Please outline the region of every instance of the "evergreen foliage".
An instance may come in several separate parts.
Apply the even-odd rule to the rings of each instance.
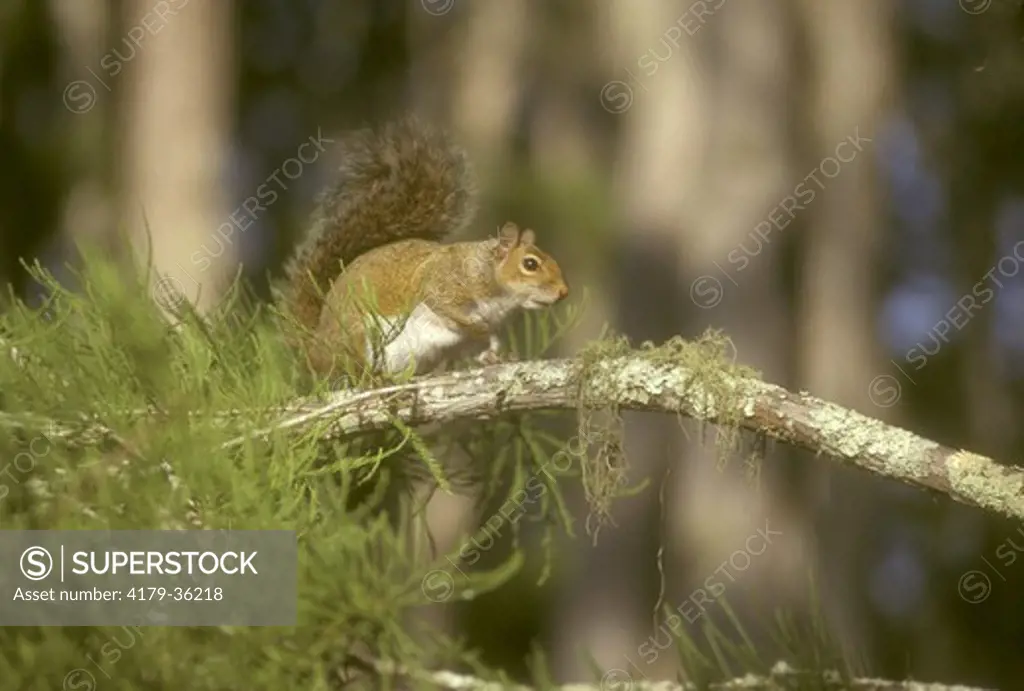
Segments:
[[[317,432],[253,435],[240,444],[226,444],[243,432],[271,427],[283,403],[324,391],[306,375],[284,342],[279,318],[237,284],[216,313],[200,318],[181,300],[166,301],[171,321],[148,296],[143,278],[128,278],[122,269],[91,255],[78,279],[83,291],[70,293],[38,266],[31,270],[52,296],[44,306],[33,310],[15,298],[0,320],[4,348],[0,362],[0,455],[9,466],[0,493],[0,529],[294,529],[299,537],[298,626],[255,628],[0,628],[0,675],[5,689],[90,688],[84,669],[103,689],[335,688],[353,652],[414,666],[459,666],[473,659],[462,645],[408,628],[409,613],[433,602],[423,576],[438,570],[453,574],[454,598],[471,598],[501,585],[524,564],[519,550],[490,571],[454,570],[459,555],[432,554],[430,542],[415,533],[423,497],[411,491],[414,480],[450,485],[449,471],[467,470],[484,503],[511,501],[529,482],[542,491],[526,519],[545,523],[545,530],[572,529],[558,485],[561,473],[551,468],[552,442],[535,433],[533,417],[525,415],[424,433],[397,423],[394,429],[324,444]],[[554,335],[532,317],[523,353],[536,350]],[[105,430],[99,443],[76,443],[99,427]],[[52,422],[77,432],[58,435]],[[462,456],[463,462],[446,468],[449,458]],[[267,597],[292,597],[291,593],[267,593]]]
[[[619,411],[588,408],[586,369],[602,358],[631,352],[623,338],[604,337],[583,351],[575,435],[567,442],[555,413],[540,411],[413,430],[396,418],[392,429],[325,441],[326,421],[302,432],[275,426],[286,404],[325,395],[328,384],[310,377],[287,344],[287,317],[256,301],[238,281],[215,313],[199,317],[179,295],[167,295],[160,305],[149,298],[146,278],[127,276],[122,268],[88,253],[75,293],[37,266],[30,269],[51,297],[35,309],[14,298],[0,320],[0,454],[5,466],[0,483],[0,529],[292,529],[299,539],[298,625],[290,627],[58,627],[0,629],[1,688],[29,691],[57,689],[329,689],[381,677],[358,671],[366,660],[397,662],[409,670],[453,669],[500,681],[505,675],[482,664],[469,646],[420,627],[410,615],[437,602],[473,599],[527,573],[539,587],[551,576],[556,530],[576,535],[559,483],[570,477],[581,483],[592,510],[586,531],[596,540],[613,500],[641,489],[625,487]],[[680,679],[708,683],[745,671],[771,672],[770,658],[759,655],[723,598],[723,609],[738,643],[707,619],[696,633],[673,630],[671,648],[681,661]],[[477,535],[458,544],[485,553],[495,544],[496,522],[512,542],[511,553],[466,564],[466,551],[438,555],[423,526],[424,486],[451,492],[471,489],[487,517]],[[728,363],[728,339],[711,332],[691,343],[676,338],[663,346],[641,345],[637,357],[678,360],[702,375],[693,383],[713,397],[729,395],[718,379]],[[580,315],[580,304],[528,315],[507,339],[518,358],[539,358]],[[839,660],[819,629],[799,636],[780,614],[781,645],[813,669],[835,669]],[[539,524],[541,549],[525,554],[518,539],[524,524]],[[532,664],[537,688],[546,687],[549,674],[539,649]],[[717,445],[734,451],[738,436],[727,428]]]

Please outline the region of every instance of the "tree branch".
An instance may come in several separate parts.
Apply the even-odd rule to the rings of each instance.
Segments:
[[[697,691],[700,687],[710,691],[781,691],[785,689],[812,688],[828,691],[992,691],[984,688],[911,681],[899,681],[862,677],[846,680],[837,672],[809,672],[796,669],[779,660],[767,675],[748,674],[743,677],[699,687],[691,683],[635,681],[625,676],[606,675],[599,684],[568,684],[552,688],[558,691]],[[378,662],[371,664],[380,675],[428,684],[433,687],[451,691],[535,691],[527,686],[491,682],[468,675],[444,671],[427,671],[409,670],[385,663]]]
[[[585,367],[580,359],[533,361],[499,365],[415,379],[411,383],[367,391],[338,391],[327,400],[290,406],[280,423],[249,436],[265,437],[275,431],[304,429],[330,419],[329,437],[389,426],[393,415],[410,425],[447,422],[464,418],[489,419],[511,411],[578,408],[581,380],[585,380],[584,402],[590,408],[610,407],[677,414],[714,423],[736,425],[885,477],[947,495],[962,503],[1024,520],[1024,468],[1003,466],[985,456],[949,447],[803,392],[797,393],[750,376],[735,374],[723,367],[710,381],[707,372],[668,361],[655,361],[638,351],[631,355],[603,360]],[[228,447],[243,443],[244,436],[227,443]]]
[[[328,421],[327,438],[388,427],[396,417],[409,425],[450,422],[459,419],[489,419],[514,411],[611,407],[677,414],[722,425],[735,425],[885,477],[947,495],[962,503],[1024,521],[1024,469],[1001,465],[985,456],[954,449],[803,392],[796,393],[733,370],[727,362],[710,367],[685,365],[668,358],[653,358],[643,350],[586,363],[582,358],[517,362],[417,378],[410,382],[371,390],[333,392],[326,400],[302,400],[276,410],[280,420],[268,428],[245,433],[222,446],[226,449],[239,446],[248,439],[265,438],[274,433],[304,431]],[[96,424],[85,430],[67,430],[47,422],[49,434],[79,443],[118,440],[114,432]],[[254,411],[235,410],[220,414],[220,423],[240,431]],[[7,425],[26,426],[7,415]]]
[[[301,400],[275,410],[279,421],[267,428],[248,432],[222,445],[225,450],[278,433],[300,433],[327,422],[326,439],[392,426],[396,418],[409,425],[449,422],[460,419],[491,419],[509,412],[549,409],[612,408],[676,414],[721,425],[738,426],[891,479],[947,495],[956,501],[1024,520],[1024,469],[1000,465],[987,457],[946,446],[808,394],[793,392],[746,374],[724,362],[691,365],[642,350],[589,362],[587,358],[518,362],[416,378],[407,383],[369,390],[340,390],[321,400]],[[0,426],[44,432],[47,437],[74,446],[114,443],[134,455],[132,445],[108,427],[98,424],[62,425],[48,419],[0,412]],[[443,689],[478,691],[533,691],[526,686],[504,685],[446,671],[429,672],[401,670],[392,666],[375,672],[429,683]],[[819,688],[865,691],[986,691],[981,688],[863,678],[847,681],[827,674],[814,676]],[[752,675],[712,685],[711,690],[754,689],[766,691],[787,688],[811,674],[778,663],[767,676]],[[600,685],[575,684],[558,687],[563,691],[688,691],[697,687],[669,682],[649,683],[616,678],[603,680]],[[218,423],[240,431],[255,411],[231,410],[216,414]],[[169,464],[160,463],[172,484],[177,481]],[[155,411],[138,411],[139,416],[156,416]]]

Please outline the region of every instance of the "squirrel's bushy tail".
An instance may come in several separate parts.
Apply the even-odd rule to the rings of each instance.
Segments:
[[[335,178],[318,198],[307,235],[285,267],[286,282],[285,301],[292,314],[303,326],[313,329],[319,322],[324,296],[344,266],[360,255],[378,246],[405,239],[423,239],[437,241],[468,224],[476,210],[475,188],[466,154],[441,131],[433,129],[412,117],[376,129],[354,132],[341,141],[341,163]]]

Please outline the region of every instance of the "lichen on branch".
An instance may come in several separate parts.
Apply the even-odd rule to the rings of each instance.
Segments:
[[[592,417],[595,412],[610,413],[613,421],[624,410],[667,413],[718,425],[728,436],[743,428],[893,480],[947,495],[958,502],[1024,521],[1024,469],[1003,465],[988,457],[945,446],[898,427],[803,392],[794,392],[762,380],[753,370],[731,363],[723,350],[727,342],[712,334],[692,343],[677,339],[656,347],[647,343],[636,349],[620,340],[603,340],[574,358],[514,362],[421,377],[372,390],[339,390],[324,397],[302,399],[275,408],[273,423],[251,430],[252,411],[234,410],[222,412],[220,421],[238,435],[224,444],[225,449],[274,434],[302,434],[319,427],[325,440],[393,426],[396,419],[407,425],[442,424],[464,419],[489,420],[513,412],[560,409],[578,411],[581,439],[605,448],[606,474],[592,475],[594,496],[601,502],[620,471],[623,459],[607,451],[617,436],[598,433]],[[101,427],[56,432],[88,443],[109,438]],[[25,425],[24,421],[7,420],[7,424]]]

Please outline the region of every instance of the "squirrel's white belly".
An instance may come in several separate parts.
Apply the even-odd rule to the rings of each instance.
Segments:
[[[404,371],[414,360],[416,364],[416,372],[421,373],[432,368],[438,364],[446,352],[462,342],[463,336],[457,331],[451,328],[432,310],[424,304],[419,304],[406,319],[379,317],[383,334],[383,346],[381,356],[374,357],[375,348],[371,336],[368,340],[368,362],[382,362],[385,370],[392,373]]]

